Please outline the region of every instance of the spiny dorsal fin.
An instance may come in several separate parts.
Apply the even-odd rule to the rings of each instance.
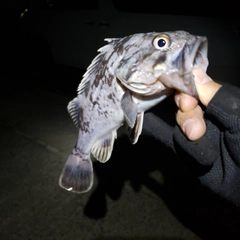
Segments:
[[[104,41],[107,41],[109,43],[117,41],[118,41],[122,38],[105,38]]]
[[[93,78],[94,81],[95,76],[95,72],[97,69],[97,65],[102,62],[102,60],[107,52],[112,51],[114,46],[120,39],[121,38],[106,38],[108,39],[104,39],[109,42],[108,44],[98,49],[99,54],[93,59],[91,63],[88,67],[86,72],[84,73],[83,78],[77,89],[79,95],[80,94],[88,87],[88,85]]]

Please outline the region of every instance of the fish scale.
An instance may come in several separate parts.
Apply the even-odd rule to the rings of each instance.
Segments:
[[[86,192],[91,189],[93,182],[93,170],[91,158],[91,152],[97,160],[103,163],[110,159],[113,150],[114,142],[117,137],[117,129],[123,125],[126,126],[130,141],[133,145],[137,142],[142,130],[144,116],[144,112],[159,103],[168,96],[176,89],[197,98],[197,93],[192,72],[193,68],[200,67],[206,71],[208,65],[207,52],[207,41],[206,37],[195,36],[183,31],[175,31],[171,32],[161,32],[139,33],[122,38],[104,39],[109,43],[97,51],[101,52],[95,57],[84,75],[78,87],[78,95],[68,105],[68,111],[79,132],[76,144],[68,158],[61,175],[59,181],[60,186],[69,191],[80,193]]]

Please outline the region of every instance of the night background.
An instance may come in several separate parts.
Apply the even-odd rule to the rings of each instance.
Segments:
[[[240,239],[240,213],[239,209],[202,186],[191,173],[170,150],[163,146],[152,137],[144,133],[140,137],[137,145],[131,145],[123,129],[119,130],[111,159],[105,165],[94,161],[95,180],[93,188],[87,193],[79,195],[61,189],[58,184],[58,178],[77,138],[77,130],[67,112],[67,103],[77,95],[77,88],[86,69],[96,55],[99,48],[106,44],[103,38],[117,38],[140,32],[184,30],[193,34],[207,36],[209,43],[209,66],[207,72],[214,79],[240,86],[240,9],[237,2],[231,0],[220,3],[220,1],[179,1],[175,3],[171,1],[132,1],[90,0],[86,1],[62,0],[0,0],[1,44],[0,98],[1,102],[0,127],[0,240],[76,239],[83,240],[168,240]],[[153,109],[163,114],[163,118],[174,119],[176,108],[170,97]]]

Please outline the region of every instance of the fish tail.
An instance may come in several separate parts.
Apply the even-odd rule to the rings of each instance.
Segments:
[[[92,186],[93,182],[93,170],[92,163],[90,158],[90,154],[89,152],[89,156],[81,154],[79,150],[75,147],[69,157],[64,167],[61,175],[59,179],[59,185],[66,190],[78,193],[81,193],[89,191]]]

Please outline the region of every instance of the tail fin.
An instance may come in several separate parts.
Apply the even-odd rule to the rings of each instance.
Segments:
[[[77,148],[74,148],[67,161],[65,165],[61,175],[59,179],[59,185],[66,190],[78,193],[81,193],[89,191],[92,186],[93,182],[93,172],[92,163],[90,157],[90,153],[88,158],[84,157],[84,159]]]

